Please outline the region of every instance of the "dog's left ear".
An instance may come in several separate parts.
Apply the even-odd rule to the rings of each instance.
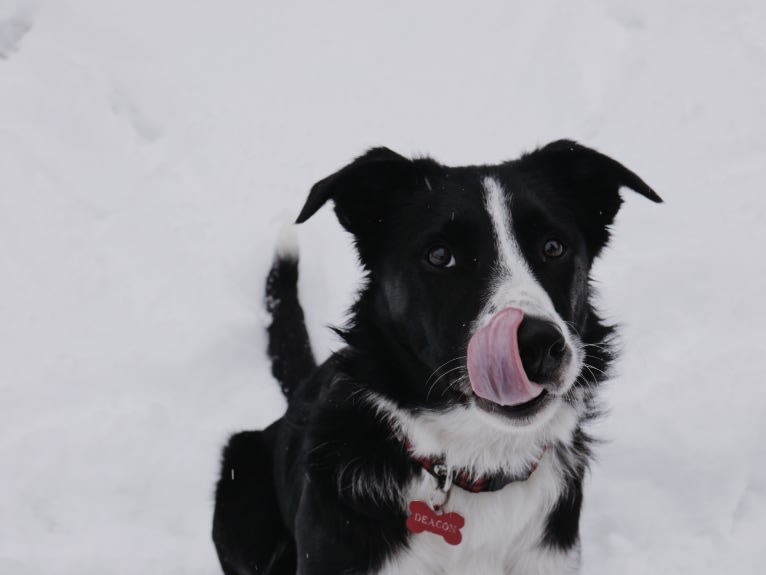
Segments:
[[[591,227],[591,244],[592,252],[595,256],[607,241],[609,236],[608,227],[613,221],[622,203],[619,193],[620,188],[626,187],[657,203],[664,201],[639,176],[617,161],[597,151],[570,140],[557,140],[523,157],[522,164],[527,163],[536,171],[540,171],[556,185],[572,195],[572,202],[585,220],[596,225]]]
[[[384,206],[394,200],[402,191],[412,188],[416,182],[415,163],[385,147],[379,147],[372,149],[335,173],[316,183],[312,188],[304,206],[295,223],[304,223],[329,200],[333,200],[339,221],[349,231],[357,235],[362,231],[368,229],[381,219]]]

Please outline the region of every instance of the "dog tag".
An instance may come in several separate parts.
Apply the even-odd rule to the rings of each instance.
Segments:
[[[458,545],[462,540],[462,535],[460,529],[464,526],[465,520],[460,514],[454,512],[444,513],[439,513],[430,508],[424,501],[410,501],[409,506],[410,514],[407,519],[406,524],[407,528],[412,532],[417,534],[427,531],[443,537],[446,543],[453,545]]]

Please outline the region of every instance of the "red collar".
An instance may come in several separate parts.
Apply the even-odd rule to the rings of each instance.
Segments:
[[[547,443],[543,448],[537,460],[531,465],[526,473],[514,476],[503,473],[475,476],[469,469],[463,468],[452,471],[451,484],[471,493],[498,491],[511,483],[527,480],[537,468],[548,447]],[[412,445],[408,440],[405,445],[410,457],[437,480],[439,489],[445,490],[450,470],[443,456],[428,456],[424,457],[416,455],[412,452]]]

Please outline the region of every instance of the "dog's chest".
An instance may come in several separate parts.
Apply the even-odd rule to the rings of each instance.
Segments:
[[[466,521],[461,531],[462,541],[457,545],[449,545],[441,536],[428,532],[409,534],[409,545],[390,558],[379,573],[385,575],[408,573],[429,574],[494,574],[527,573],[521,566],[529,565],[533,556],[538,557],[548,514],[558,496],[559,484],[551,468],[546,466],[527,481],[512,484],[497,492],[471,493],[453,487],[445,511],[459,513]],[[434,492],[434,480],[429,476],[425,476],[410,488],[410,500],[428,501]]]

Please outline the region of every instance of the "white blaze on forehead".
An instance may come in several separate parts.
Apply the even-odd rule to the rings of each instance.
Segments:
[[[496,274],[490,287],[485,309],[479,318],[477,328],[485,325],[496,312],[509,306],[519,307],[530,315],[552,319],[557,316],[550,297],[534,276],[512,232],[512,220],[508,201],[504,190],[501,185],[495,178],[487,176],[482,181],[485,195],[485,206],[491,221],[496,244],[498,258]]]
[[[510,233],[509,225],[511,216],[506,203],[504,191],[499,182],[495,179],[491,177],[485,177],[483,181],[483,185],[485,193],[485,204],[493,225],[493,231],[495,236],[500,265],[507,268],[510,264],[515,263],[517,247]]]

